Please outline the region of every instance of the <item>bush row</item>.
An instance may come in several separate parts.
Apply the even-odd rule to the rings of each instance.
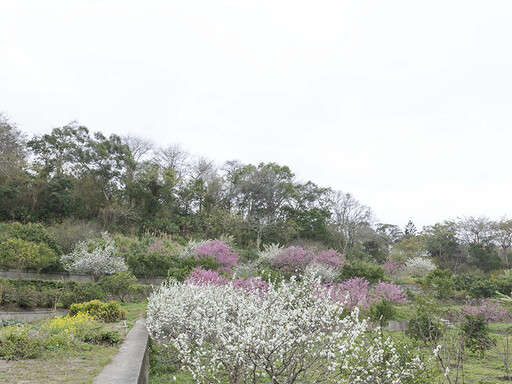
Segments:
[[[432,292],[434,296],[440,299],[445,299],[450,296],[456,291],[463,295],[478,299],[483,298],[491,298],[496,296],[496,292],[500,292],[501,294],[510,295],[512,291],[512,275],[503,274],[496,276],[491,276],[468,273],[466,274],[454,275],[448,270],[436,269],[429,273],[424,280],[424,287]]]
[[[116,274],[116,275],[105,277],[98,283],[89,282],[85,283],[81,283],[73,281],[54,281],[27,279],[18,279],[14,280],[6,279],[0,279],[0,305],[7,307],[18,307],[28,309],[32,309],[37,307],[46,308],[51,308],[56,304],[65,308],[69,308],[72,304],[94,300],[98,300],[113,299],[123,301],[139,301],[145,299],[150,292],[151,287],[133,283],[136,280],[130,274]]]

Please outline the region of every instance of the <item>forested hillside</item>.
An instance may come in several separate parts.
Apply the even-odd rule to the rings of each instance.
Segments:
[[[395,225],[379,223],[372,210],[350,194],[317,185],[312,181],[303,181],[287,166],[274,163],[246,164],[231,159],[219,165],[202,156],[188,153],[178,143],[158,146],[145,139],[132,136],[103,135],[74,122],[45,134],[29,137],[4,115],[0,115],[0,219],[5,222],[36,222],[51,226],[73,223],[73,228],[82,228],[85,233],[92,227],[133,236],[149,233],[172,235],[176,240],[207,239],[230,236],[239,247],[260,249],[264,243],[294,244],[338,249],[350,258],[381,263],[389,259],[405,260],[420,256],[432,256],[437,265],[455,272],[476,268],[487,271],[509,266],[509,254],[512,241],[512,221],[505,219],[493,221],[484,217],[464,217],[419,229],[411,222],[403,229]]]

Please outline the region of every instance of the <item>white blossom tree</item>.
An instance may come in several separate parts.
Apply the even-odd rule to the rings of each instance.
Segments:
[[[425,257],[415,257],[406,261],[405,266],[406,270],[408,274],[417,276],[421,277],[425,277],[425,276],[436,268],[436,265],[429,259]]]
[[[93,240],[90,240],[78,243],[71,254],[61,256],[61,261],[64,265],[65,269],[70,272],[85,273],[90,273],[93,277],[94,281],[98,281],[100,277],[106,274],[114,274],[118,272],[123,272],[129,270],[123,258],[118,255],[113,239],[105,232],[102,235],[102,241],[98,242]]]
[[[172,281],[159,287],[149,298],[147,324],[151,337],[165,347],[175,349],[185,368],[192,373],[197,383],[219,383],[228,381],[232,384],[247,383],[267,383],[280,384],[333,382],[340,383],[401,383],[423,369],[421,361],[405,350],[401,350],[391,339],[382,337],[379,331],[371,338],[366,321],[359,319],[357,309],[347,315],[342,303],[332,300],[329,290],[320,286],[319,281],[305,276],[300,284],[294,280],[276,287],[272,287],[265,293],[240,291],[230,284],[221,286],[184,284]]]

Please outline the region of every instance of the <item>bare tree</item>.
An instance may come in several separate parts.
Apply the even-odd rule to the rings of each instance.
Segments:
[[[122,138],[128,146],[132,155],[133,159],[137,164],[145,160],[150,160],[146,157],[155,149],[155,145],[153,141],[147,139],[132,135],[127,135]]]
[[[145,139],[137,136],[129,135],[122,138],[124,142],[128,145],[131,155],[133,161],[127,169],[127,184],[129,184],[132,180],[133,182],[134,174],[143,162],[149,160],[149,156],[153,151],[155,147],[154,143],[150,140]]]
[[[510,265],[508,256],[512,248],[512,220],[508,219],[504,217],[498,222],[492,223],[492,228],[494,236],[495,241],[500,248],[502,255],[502,259],[506,264],[509,269]]]
[[[165,169],[172,169],[175,173],[177,179],[181,179],[186,178],[190,170],[191,158],[190,154],[179,144],[174,143],[167,146],[168,147],[163,148],[158,151],[158,162],[161,167]]]
[[[221,168],[224,180],[224,203],[227,209],[231,211],[235,203],[235,195],[236,191],[235,182],[237,172],[243,168],[245,165],[238,160],[231,160],[225,162]]]
[[[341,249],[344,253],[351,248],[364,237],[367,228],[372,226],[375,221],[375,216],[369,207],[362,204],[349,193],[344,193],[340,191],[334,191],[331,195],[331,206],[332,215],[330,224],[330,228],[334,236],[339,243]]]
[[[464,243],[469,244],[473,243],[476,244],[484,244],[489,242],[493,240],[494,234],[492,230],[492,221],[488,217],[484,216],[478,217],[469,216],[460,218],[456,225],[457,234]]]
[[[4,178],[9,179],[24,166],[26,153],[25,148],[25,136],[19,131],[14,123],[10,122],[6,115],[0,112],[0,178]]]

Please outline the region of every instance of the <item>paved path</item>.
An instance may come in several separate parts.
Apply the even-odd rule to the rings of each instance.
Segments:
[[[149,359],[147,351],[148,347],[148,333],[146,327],[145,320],[141,319],[136,322],[133,328],[129,333],[125,341],[111,363],[105,367],[91,384],[146,384],[148,381],[149,365]]]

